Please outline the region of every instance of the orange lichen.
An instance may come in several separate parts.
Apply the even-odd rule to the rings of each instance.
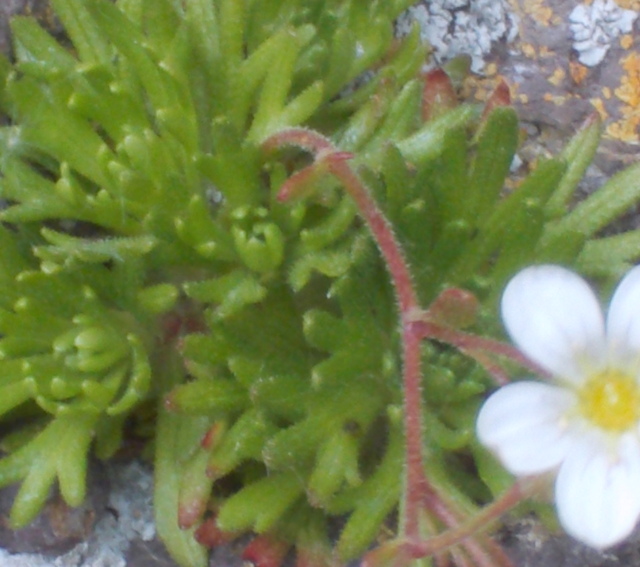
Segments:
[[[542,97],[544,101],[553,103],[553,104],[557,106],[561,106],[565,104],[567,99],[565,96],[550,94],[552,93],[545,93]]]
[[[518,80],[511,77],[513,85],[520,86],[520,92],[513,93],[513,100],[520,104],[536,104],[537,108],[564,107],[571,111],[576,103],[581,110],[587,100],[605,122],[606,136],[628,143],[640,144],[640,48],[634,32],[622,34],[612,43],[610,57],[611,65],[602,76],[603,82],[599,82],[599,72],[591,69],[577,60],[567,60],[566,51],[555,45],[549,47],[540,39],[539,32],[541,26],[553,26],[560,18],[566,27],[567,14],[555,8],[558,3],[551,0],[508,0],[519,20],[520,38],[513,43],[512,48],[524,57],[535,62],[539,81],[535,81],[535,85],[526,81],[520,85]],[[640,12],[640,0],[614,0],[621,8]],[[489,84],[483,83],[482,89],[476,92],[482,100],[491,92]],[[576,0],[571,6],[578,4],[592,5],[594,0]]]
[[[573,81],[576,85],[580,85],[588,75],[588,68],[580,63],[573,61],[569,61],[569,73]]]
[[[490,77],[496,75],[498,71],[498,67],[496,63],[488,63],[485,67],[485,68],[484,72],[487,77]]]
[[[622,77],[621,84],[615,91],[615,95],[622,101],[628,105],[636,107],[640,104],[640,55],[636,52],[632,52],[621,60],[622,67],[626,74]]]
[[[591,98],[590,102],[594,108],[598,113],[600,117],[603,121],[607,119],[609,115],[607,111],[604,106],[604,104],[602,100],[598,98]]]
[[[555,57],[556,53],[550,49],[549,48],[549,47],[545,45],[541,45],[539,48],[539,57],[544,58],[548,58]]]
[[[633,45],[634,42],[633,37],[631,34],[625,34],[620,37],[619,43],[620,42],[621,47],[626,50],[630,49]]]
[[[488,90],[482,87],[480,87],[475,90],[473,96],[475,100],[483,102],[488,98],[489,94]]]
[[[640,11],[640,0],[614,0],[617,5],[622,8],[625,9],[637,11]]]
[[[638,144],[638,128],[640,125],[640,120],[636,119],[635,121],[618,121],[609,125],[604,132],[607,136],[626,143],[633,144]]]
[[[612,137],[625,142],[637,144],[639,141],[638,130],[640,126],[640,54],[634,51],[632,51],[620,61],[624,72],[619,87],[614,90],[614,94],[623,104],[620,110],[621,118],[617,121],[609,125],[606,129],[606,134]]]
[[[486,102],[494,91],[501,83],[506,82],[509,84],[512,97],[516,96],[518,86],[507,78],[497,72],[496,66],[496,74],[490,74],[485,71],[484,76],[474,75],[470,75],[465,79],[460,93],[462,98],[467,100],[472,99],[482,102]]]
[[[520,11],[533,19],[537,23],[546,26],[554,25],[557,17],[554,13],[552,8],[546,5],[545,0],[520,0],[515,7],[521,9],[515,11]]]
[[[547,78],[548,82],[555,86],[559,86],[563,82],[566,77],[567,73],[562,67],[556,67],[551,76]]]

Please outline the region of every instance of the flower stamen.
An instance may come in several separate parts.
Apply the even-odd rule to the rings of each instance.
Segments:
[[[597,426],[605,430],[619,432],[635,426],[640,418],[640,387],[633,377],[616,369],[608,369],[589,378],[578,392],[579,410],[582,416]]]

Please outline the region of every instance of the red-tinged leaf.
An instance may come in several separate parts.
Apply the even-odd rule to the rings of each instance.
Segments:
[[[213,548],[233,541],[239,535],[235,533],[222,531],[217,525],[215,517],[211,517],[204,521],[197,529],[194,534],[196,541],[207,548]]]
[[[331,167],[336,164],[352,158],[353,154],[349,152],[336,151],[324,152],[321,149],[321,153],[316,156],[316,160],[310,165],[291,175],[284,183],[278,192],[277,199],[282,202],[303,197],[311,193],[315,188],[318,181],[326,174],[331,171]]]
[[[425,122],[442,114],[448,110],[455,108],[458,104],[458,100],[455,89],[447,73],[439,67],[426,73],[424,79],[424,83],[422,99],[422,120]]]
[[[278,201],[283,202],[306,196],[312,192],[318,180],[327,173],[327,168],[325,163],[321,162],[314,162],[312,165],[308,166],[297,172],[287,179],[280,189],[277,196]]]
[[[204,515],[210,498],[213,481],[206,473],[206,465],[210,456],[210,451],[199,449],[195,454],[183,467],[184,472],[180,480],[180,488],[178,496],[178,524],[181,529],[188,529],[198,524]]]
[[[282,541],[266,535],[261,535],[254,538],[246,547],[242,555],[243,559],[252,562],[255,567],[280,567],[290,548],[290,545]]]
[[[458,288],[448,288],[443,291],[433,302],[427,311],[426,316],[429,320],[444,326],[459,329],[465,328],[470,326],[476,322],[479,306],[477,298],[471,293],[465,290]]]
[[[168,345],[176,341],[180,341],[184,335],[191,333],[202,332],[206,331],[206,326],[201,316],[192,313],[184,314],[173,312],[169,312],[163,316],[161,320],[162,338],[163,344]]]
[[[190,498],[183,497],[179,503],[178,512],[178,524],[181,529],[189,529],[195,525],[205,513],[208,501],[208,494],[203,494],[202,491],[194,491],[197,493],[189,495]]]
[[[413,558],[408,545],[405,541],[397,540],[387,542],[367,553],[362,560],[360,567],[406,567]]]
[[[482,117],[486,116],[495,108],[499,106],[511,106],[512,103],[510,89],[505,80],[501,80],[496,87],[485,104]]]
[[[207,450],[211,450],[217,446],[223,435],[226,430],[226,426],[224,422],[220,421],[216,421],[206,433],[203,437],[200,444],[203,449]]]

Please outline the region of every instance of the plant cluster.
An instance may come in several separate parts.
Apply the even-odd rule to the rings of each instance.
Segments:
[[[146,431],[154,453],[156,526],[173,557],[183,566],[206,565],[205,547],[250,531],[258,534],[245,553],[261,565],[278,565],[292,545],[301,565],[343,564],[364,554],[396,511],[402,519],[398,531],[426,538],[463,522],[508,485],[508,478],[473,435],[476,411],[498,368],[481,350],[494,344],[466,341],[462,327],[482,336],[498,333],[495,303],[506,279],[524,264],[558,261],[610,282],[637,256],[640,231],[602,237],[599,231],[640,199],[636,167],[623,172],[578,206],[570,207],[573,192],[596,150],[600,129],[596,121],[586,124],[558,157],[542,160],[513,193],[502,193],[519,141],[518,119],[503,90],[484,108],[457,104],[454,80],[442,71],[423,74],[426,51],[415,30],[402,40],[393,38],[393,22],[410,0],[288,0],[281,2],[222,0],[52,0],[73,47],[62,46],[29,17],[13,19],[15,62],[0,60],[0,106],[7,122],[0,130],[0,286],[0,412],[3,431],[0,485],[21,482],[10,518],[17,529],[34,519],[55,482],[70,506],[83,501],[88,457],[112,458],[135,428]],[[433,492],[430,506],[416,516],[407,448],[413,442],[425,453],[423,474]],[[428,305],[422,336],[438,340],[407,349],[406,305]],[[502,556],[486,536],[451,551],[459,562]],[[409,350],[425,377],[410,397],[405,378]],[[424,422],[424,437],[408,437],[416,410]]]

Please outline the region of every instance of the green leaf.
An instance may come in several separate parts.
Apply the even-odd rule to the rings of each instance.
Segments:
[[[43,70],[48,68],[52,71],[69,71],[75,67],[76,59],[56,41],[32,18],[17,16],[11,19],[11,28],[14,41],[14,50],[18,62],[28,63],[33,62],[38,64]]]
[[[575,232],[584,235],[585,239],[593,235],[640,200],[640,164],[635,164],[611,177],[601,188],[576,206],[572,211],[552,225],[548,225],[543,238],[543,244],[556,240],[562,239],[566,233]]]
[[[541,161],[538,166],[520,186],[507,197],[498,202],[482,226],[480,232],[466,248],[457,261],[448,276],[450,282],[459,285],[464,282],[485,263],[489,261],[497,250],[509,240],[511,234],[520,230],[519,226],[514,222],[517,218],[521,218],[519,211],[534,203],[544,204],[558,185],[566,170],[565,164],[561,160],[554,159]],[[526,262],[527,254],[521,254],[521,261]]]
[[[149,313],[156,314],[165,313],[174,307],[179,295],[179,291],[173,284],[167,283],[160,283],[160,284],[149,286],[140,290],[137,295],[138,301],[142,309]]]
[[[346,326],[341,319],[330,313],[317,309],[313,309],[306,312],[303,319],[304,325],[304,334],[309,344],[318,349],[328,351],[333,351],[338,349],[345,344],[348,333]]]
[[[266,418],[263,412],[254,408],[250,408],[240,416],[223,436],[220,442],[211,455],[207,468],[208,474],[214,478],[219,478],[229,473],[248,460],[261,460],[263,448],[268,439],[277,432],[278,428]]]
[[[67,162],[70,167],[100,186],[107,186],[107,176],[97,157],[111,151],[90,123],[67,109],[65,105],[52,101],[45,88],[29,76],[10,82],[7,86],[7,92],[18,113],[23,125],[20,132],[20,141],[54,157],[59,162]]]
[[[474,459],[478,468],[479,476],[488,487],[493,495],[497,496],[504,493],[513,483],[513,477],[509,474],[495,457],[487,449],[476,442],[471,445],[473,451]]]
[[[614,277],[619,280],[632,266],[640,256],[640,230],[635,230],[591,240],[586,243],[577,259],[577,264],[579,271],[594,276]]]
[[[351,226],[357,214],[357,210],[353,201],[350,197],[346,196],[340,201],[338,205],[333,207],[323,219],[318,223],[311,227],[303,229],[300,233],[300,250],[296,253],[303,255],[311,251],[317,251],[327,247],[341,237]]]
[[[176,104],[181,104],[176,83],[171,76],[158,65],[153,59],[152,52],[144,47],[146,43],[141,31],[113,4],[105,0],[92,0],[86,5],[91,16],[113,45],[127,60],[131,65],[136,75],[149,97],[151,104],[155,110],[171,107]]]
[[[405,138],[415,129],[422,91],[422,85],[419,80],[415,79],[406,83],[399,93],[393,92],[388,109],[382,121],[375,129],[374,134],[361,150],[362,156],[366,156],[371,163],[376,163],[377,154],[385,149],[390,142],[395,142]],[[374,110],[380,113],[380,108]]]
[[[208,380],[200,379],[177,386],[170,394],[167,399],[167,407],[173,411],[195,416],[200,415],[214,417],[224,417],[231,413],[235,413],[245,407],[249,401],[245,389],[234,381],[226,379],[212,377]]]
[[[414,134],[397,143],[397,146],[406,159],[416,165],[420,165],[437,156],[442,150],[446,133],[450,130],[469,124],[477,114],[477,108],[470,106],[460,106],[428,122]]]
[[[210,207],[200,195],[195,195],[190,200],[183,214],[175,218],[174,222],[179,237],[186,243],[195,248],[198,253],[207,258],[214,258],[224,260],[232,260],[236,258],[232,237],[227,231],[222,229],[217,221],[213,217]]]
[[[290,92],[295,62],[301,47],[309,41],[313,33],[313,29],[309,26],[295,31],[283,34],[283,44],[278,58],[271,61],[258,99],[255,115],[246,138],[251,142],[258,143],[285,126],[297,125],[295,121],[302,120],[312,114],[322,100],[322,83],[317,82],[310,86],[296,98],[287,103]],[[294,124],[288,123],[288,119],[294,120]]]
[[[351,486],[359,485],[362,481],[359,469],[359,443],[355,436],[347,431],[339,430],[328,437],[320,447],[318,453],[315,466],[307,483],[307,490],[311,505],[317,507],[325,507],[334,495],[345,484]]]
[[[258,533],[263,533],[273,528],[276,523],[291,506],[299,499],[303,492],[303,487],[294,473],[274,473],[246,486],[224,502],[219,511],[217,518],[217,525],[224,531],[234,532],[252,529]]]
[[[257,222],[248,230],[244,230],[237,226],[232,227],[232,234],[236,251],[239,257],[247,267],[253,271],[261,273],[267,273],[277,269],[284,259],[285,247],[285,241],[284,236],[278,225],[272,222]]]
[[[445,134],[442,151],[429,165],[429,183],[425,183],[424,193],[433,192],[433,207],[435,211],[430,213],[434,227],[434,232],[440,232],[444,225],[466,217],[465,213],[469,206],[471,187],[470,177],[467,152],[469,143],[467,133],[463,127],[450,130]],[[429,201],[429,196],[425,195],[425,200]]]
[[[206,550],[195,541],[193,530],[182,530],[178,524],[179,514],[179,500],[184,463],[188,457],[191,448],[197,446],[209,423],[201,418],[191,418],[170,413],[159,404],[156,428],[156,448],[154,466],[154,512],[157,531],[173,558],[181,565],[193,567],[205,567],[208,563]]]
[[[372,475],[360,486],[353,489],[351,494],[346,494],[338,499],[336,503],[336,512],[344,506],[355,506],[355,510],[351,513],[340,535],[337,545],[337,553],[343,563],[360,556],[374,540],[386,518],[397,504],[401,489],[401,484],[398,480],[402,474],[403,460],[403,445],[402,436],[397,430],[391,434],[383,460]]]
[[[53,0],[52,4],[57,15],[61,20],[78,53],[80,60],[84,63],[110,63],[113,53],[108,42],[87,9],[85,0]]]
[[[491,213],[502,190],[517,148],[519,134],[517,114],[512,107],[499,106],[493,109],[485,119],[478,132],[474,158],[469,171],[469,182],[466,194],[465,219],[478,219],[480,223]]]
[[[546,212],[549,217],[556,217],[566,213],[568,202],[580,180],[593,160],[601,138],[602,128],[600,120],[594,117],[589,120],[564,148],[559,157],[567,162],[567,169],[562,179],[547,205]]]
[[[34,248],[34,254],[42,260],[42,264],[47,266],[46,271],[53,272],[62,267],[74,267],[79,263],[104,263],[110,261],[123,262],[128,258],[148,254],[157,244],[157,239],[151,235],[135,237],[95,239],[79,238],[49,229],[43,228],[40,233],[51,244],[47,246],[39,246]]]
[[[334,250],[324,250],[316,252],[307,252],[294,262],[290,269],[288,279],[290,285],[295,291],[299,291],[308,284],[314,272],[333,278],[344,275],[352,264],[352,259],[350,251],[348,247],[343,246]]]
[[[49,491],[57,476],[62,496],[70,506],[77,506],[83,501],[85,493],[85,480],[88,457],[87,452],[92,439],[97,414],[71,413],[69,415],[57,417],[29,443],[15,453],[0,461],[0,477],[5,481],[9,479],[17,480],[24,476],[24,480],[16,497],[10,516],[12,526],[16,529],[26,526],[39,512],[49,495]]]
[[[143,0],[142,17],[136,23],[139,27],[143,29],[148,42],[158,54],[161,58],[171,44],[184,20],[184,11],[187,7],[183,7],[182,3],[174,0]]]
[[[260,302],[266,296],[267,290],[253,275],[239,269],[228,274],[212,279],[197,282],[189,282],[185,284],[185,292],[194,299],[204,302],[213,302],[219,304],[214,310],[217,317],[223,319],[237,313],[246,306]]]
[[[14,408],[19,406],[31,398],[31,389],[29,383],[24,380],[19,380],[19,376],[14,375],[15,383],[9,384],[3,384],[0,388],[0,416],[5,414]],[[6,371],[5,366],[3,363],[0,367],[4,371]]]
[[[151,384],[152,372],[148,356],[140,338],[133,334],[129,334],[126,338],[129,346],[131,355],[130,372],[126,387],[123,393],[109,405],[106,411],[108,415],[116,415],[129,411],[143,399],[147,393]]]

